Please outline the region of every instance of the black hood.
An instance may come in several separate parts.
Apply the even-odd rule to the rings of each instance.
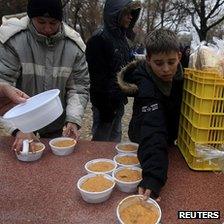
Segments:
[[[132,14],[132,18],[133,17],[129,27],[126,31],[127,35],[128,38],[132,36],[133,30],[132,30],[139,16],[141,8],[141,3],[140,1],[124,0],[107,0],[104,7],[104,24],[105,28],[111,31],[115,32],[118,30],[122,31],[120,25],[119,26],[122,13],[125,10],[131,10]]]

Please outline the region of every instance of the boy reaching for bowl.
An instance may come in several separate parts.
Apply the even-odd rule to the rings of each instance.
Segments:
[[[139,143],[138,156],[142,169],[142,180],[139,185],[139,194],[143,195],[145,200],[150,196],[159,200],[160,189],[165,185],[167,179],[168,161],[168,146],[173,144],[177,136],[178,126],[183,84],[183,72],[180,64],[181,54],[179,50],[179,46],[178,39],[174,32],[166,29],[159,29],[149,33],[146,37],[145,42],[147,54],[145,60],[138,61],[134,61],[127,65],[118,75],[118,81],[120,88],[130,96],[134,96],[133,113],[129,126],[128,134],[131,141]]]

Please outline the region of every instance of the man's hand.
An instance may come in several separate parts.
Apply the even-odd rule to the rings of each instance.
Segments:
[[[30,143],[30,148],[32,152],[36,150],[34,150],[35,145],[33,141],[39,141],[37,142],[41,141],[36,137],[34,133],[24,133],[20,131],[18,131],[16,135],[16,138],[13,144],[12,149],[17,152],[19,153],[22,149],[23,143],[23,141],[27,139],[30,140],[31,144]]]
[[[65,125],[67,126],[64,126],[62,135],[68,137],[74,138],[77,142],[80,136],[80,132],[78,131],[78,127],[75,123],[71,123],[69,122]]]
[[[7,97],[13,101],[15,103],[23,103],[27,101],[25,100],[29,98],[29,96],[20,90],[14,87],[7,84],[0,84],[0,96]]]
[[[138,188],[138,193],[141,195],[143,195],[143,200],[147,200],[152,194],[152,191],[150,189],[146,189],[141,187]],[[161,197],[158,197],[154,199],[157,201],[158,203],[161,199]]]

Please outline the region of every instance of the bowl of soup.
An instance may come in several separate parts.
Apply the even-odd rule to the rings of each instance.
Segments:
[[[131,167],[135,166],[140,167],[140,163],[138,159],[137,154],[133,153],[127,153],[125,154],[118,154],[115,156],[114,156],[113,160],[119,165],[117,166],[127,167]]]
[[[89,203],[100,203],[105,201],[108,200],[115,186],[115,182],[111,176],[106,174],[99,174],[101,175],[95,174],[87,174],[79,179],[77,183],[77,187],[84,201],[85,201]]]
[[[100,159],[95,159],[88,161],[85,165],[85,169],[88,173],[103,174],[107,174],[111,175],[113,171],[117,168],[117,164],[113,160],[104,158],[98,158]]]
[[[138,167],[132,167],[128,168],[124,167],[119,167],[119,168],[113,171],[112,176],[114,179],[119,190],[123,192],[129,193],[137,191],[137,187],[140,182],[142,179],[142,169]]]
[[[137,152],[139,145],[139,144],[132,142],[122,142],[124,143],[120,143],[115,146],[116,149],[118,154],[121,153],[137,153]]]
[[[29,150],[30,151],[26,154],[25,154],[22,152],[17,152],[15,153],[18,160],[22,161],[27,162],[35,161],[41,158],[42,155],[45,148],[45,145],[43,143],[39,142],[34,142],[36,143],[32,143],[34,144],[33,150],[32,152],[30,147]]]
[[[51,148],[52,151],[55,155],[64,156],[71,154],[74,150],[75,146],[77,142],[73,138],[65,137],[58,137],[60,138],[55,138],[50,141],[49,144]]]
[[[116,210],[117,218],[120,224],[159,224],[161,219],[162,212],[160,207],[156,201],[150,198],[147,201],[143,201],[143,197],[140,195],[132,195],[123,199],[118,205]]]

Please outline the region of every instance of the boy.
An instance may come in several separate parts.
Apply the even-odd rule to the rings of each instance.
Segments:
[[[143,194],[145,200],[150,196],[159,199],[160,190],[164,185],[167,178],[168,160],[167,149],[169,144],[173,144],[177,136],[178,124],[182,92],[183,78],[182,68],[180,64],[181,54],[179,50],[179,45],[177,37],[172,31],[164,29],[160,29],[154,31],[147,36],[145,41],[147,54],[145,60],[139,61],[135,61],[127,65],[118,75],[118,82],[121,89],[125,92],[134,96],[133,113],[129,126],[129,137],[131,141],[139,143],[138,156],[142,169],[142,175],[143,179],[139,185],[139,194]]]

